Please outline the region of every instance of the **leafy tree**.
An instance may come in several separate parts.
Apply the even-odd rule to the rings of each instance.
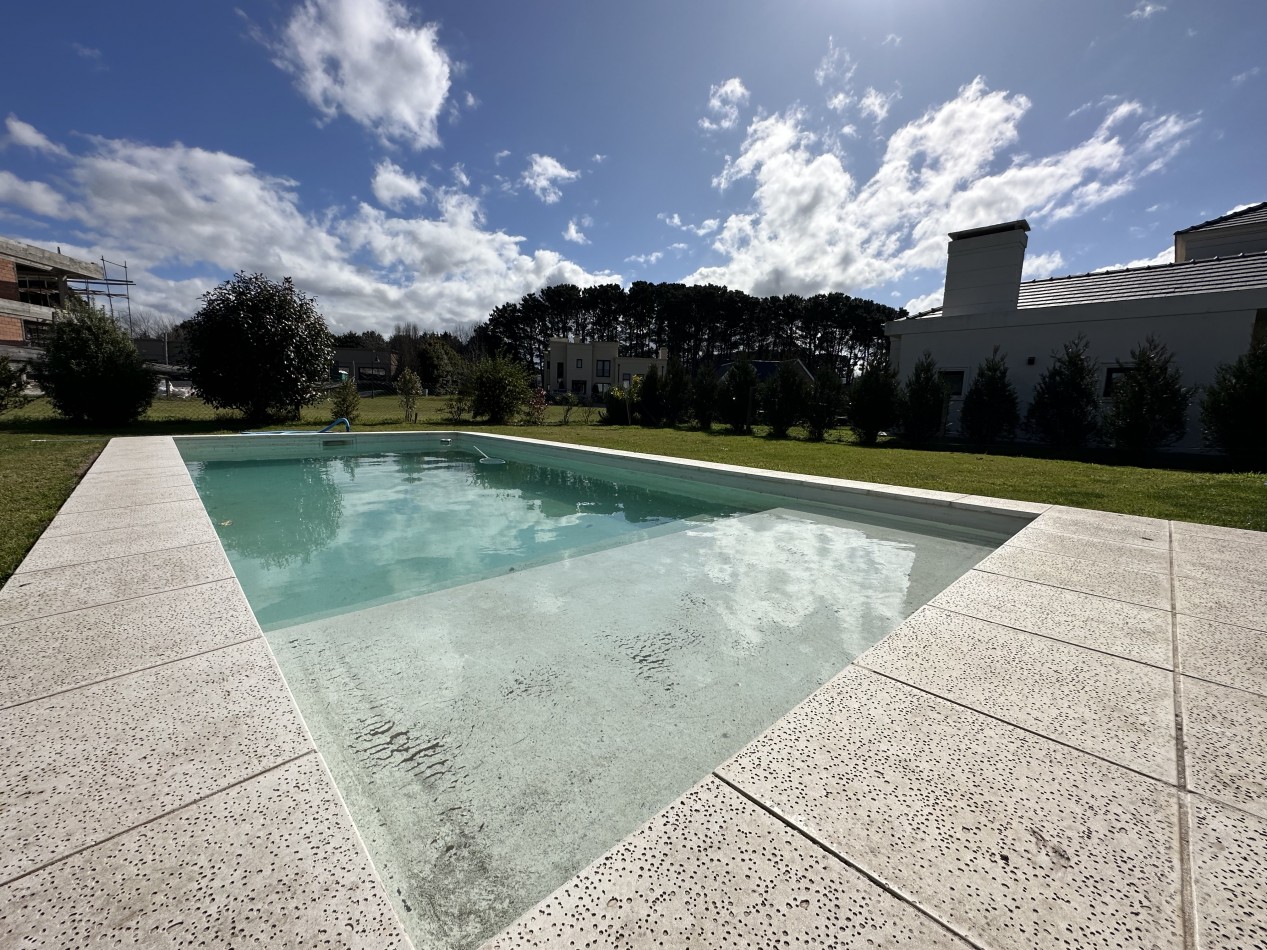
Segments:
[[[1005,354],[1000,354],[999,347],[995,346],[991,356],[978,366],[972,383],[965,395],[961,415],[961,426],[964,436],[971,442],[978,445],[990,445],[1000,441],[1010,441],[1014,438],[1019,419],[1017,391],[1008,376]]]
[[[808,397],[805,420],[806,428],[811,441],[822,441],[829,430],[833,428],[838,417],[843,413],[846,402],[845,391],[839,376],[829,364],[824,364],[816,376]]]
[[[631,425],[635,421],[633,388],[627,391],[620,386],[613,386],[604,393],[604,413],[600,420],[606,424],[617,425]]]
[[[417,401],[422,393],[422,387],[418,375],[409,369],[405,369],[397,378],[395,385],[398,398],[404,414],[404,421],[411,424],[417,422]]]
[[[1054,362],[1041,376],[1035,388],[1034,396],[1026,415],[1026,427],[1041,440],[1061,450],[1071,450],[1084,447],[1098,435],[1100,408],[1098,392],[1099,363],[1087,356],[1089,342],[1080,333],[1074,340],[1064,344],[1061,350],[1052,354]]]
[[[936,361],[928,350],[915,363],[904,386],[901,403],[901,423],[904,440],[914,444],[924,444],[938,434],[942,427],[948,390],[938,374]]]
[[[463,361],[462,357],[448,341],[438,335],[426,335],[419,340],[415,350],[418,375],[422,386],[434,395],[446,395],[453,391],[461,374]]]
[[[758,376],[755,368],[746,354],[737,359],[720,382],[717,405],[722,421],[737,433],[750,433],[758,405]]]
[[[523,365],[512,358],[501,354],[481,359],[470,367],[466,381],[466,390],[469,394],[472,414],[476,417],[485,417],[490,424],[501,425],[508,423],[530,396],[531,388],[528,371]]]
[[[850,424],[856,433],[860,443],[874,446],[880,432],[891,427],[898,421],[900,393],[895,370],[891,369],[886,357],[880,356],[869,362],[854,380],[849,390],[849,414]]]
[[[700,429],[707,431],[710,430],[717,411],[717,407],[720,395],[719,386],[714,367],[709,363],[700,367],[693,378],[691,392],[691,413]]]
[[[1249,351],[1230,364],[1221,364],[1216,371],[1215,381],[1207,388],[1201,404],[1201,415],[1204,441],[1208,446],[1222,449],[1239,465],[1257,471],[1267,471],[1267,439],[1263,420],[1267,417],[1267,338],[1254,342]]]
[[[288,276],[278,283],[261,274],[240,273],[203,295],[204,306],[185,324],[191,380],[200,396],[215,407],[239,410],[252,422],[297,417],[301,408],[319,399],[330,374],[333,355],[331,337],[313,298],[299,291]]]
[[[761,403],[766,423],[770,426],[772,437],[785,438],[790,428],[802,421],[806,413],[809,397],[808,388],[797,361],[787,359],[780,364],[774,376],[761,387]]]
[[[658,368],[653,364],[642,378],[636,395],[635,408],[642,426],[659,427],[664,424],[665,412],[663,386]]]
[[[344,380],[332,391],[331,404],[332,420],[344,418],[350,423],[356,422],[359,416],[360,396],[354,381],[350,378]]]
[[[71,297],[53,326],[43,355],[31,364],[31,375],[59,412],[71,420],[99,425],[118,425],[135,421],[148,409],[156,395],[156,376],[144,363],[126,332],[111,317],[77,297]]]
[[[538,387],[532,387],[525,401],[520,408],[519,415],[519,422],[524,425],[545,425],[548,403],[547,396],[545,390]]]
[[[25,393],[27,383],[25,367],[12,366],[8,357],[0,357],[0,415],[11,409],[21,408],[27,403],[28,399]]]
[[[1181,369],[1173,365],[1173,356],[1166,346],[1150,335],[1142,345],[1132,350],[1133,368],[1116,379],[1112,393],[1112,402],[1104,420],[1105,432],[1117,448],[1139,453],[1148,452],[1181,439],[1187,430],[1187,413],[1193,390],[1183,385]]]
[[[672,426],[681,422],[688,415],[691,399],[691,380],[681,362],[675,358],[670,358],[662,378],[661,390],[666,424]]]

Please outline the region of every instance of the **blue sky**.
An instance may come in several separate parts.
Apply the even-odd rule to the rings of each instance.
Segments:
[[[940,300],[947,232],[1026,216],[1031,224],[1027,275],[1041,277],[1165,259],[1175,230],[1267,198],[1263,171],[1267,145],[1267,5],[1260,0],[838,0],[485,3],[330,0],[178,4],[134,0],[125,5],[59,2],[55,25],[37,4],[7,15],[7,33],[31,40],[9,46],[0,61],[0,234],[90,257],[129,261],[136,305],[179,317],[197,310],[199,295],[240,269],[290,277],[313,295],[334,329],[383,329],[408,319],[435,330],[483,320],[492,307],[554,282],[711,281],[758,294],[838,291],[919,309]]]

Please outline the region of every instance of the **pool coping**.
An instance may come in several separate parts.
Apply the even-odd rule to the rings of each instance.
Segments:
[[[676,803],[488,943],[488,947],[598,944],[716,943],[760,934],[773,909],[792,942],[831,933],[831,919],[865,919],[867,932],[961,946],[1031,946],[1053,941],[1091,914],[1101,939],[1174,946],[1220,946],[1266,930],[1260,851],[1235,842],[1267,841],[1267,760],[1254,730],[1267,727],[1267,581],[1252,565],[1267,560],[1267,534],[961,494],[919,490],[455,430],[424,434],[575,456],[632,459],[643,468],[704,473],[752,488],[796,485],[807,499],[853,493],[894,514],[932,506],[955,518],[1033,518],[1018,534]],[[27,686],[0,680],[5,792],[20,792],[20,808],[0,810],[0,839],[18,855],[0,868],[0,940],[94,919],[97,931],[161,934],[174,918],[222,938],[298,944],[321,933],[366,948],[410,945],[246,602],[171,436],[112,440],[0,594],[0,628]],[[840,811],[862,771],[923,797],[931,817],[959,792],[932,773],[911,778],[911,754],[931,761],[956,751],[986,769],[981,788],[1011,768],[1013,791],[954,806],[979,823],[971,835],[946,823],[929,857],[917,842]],[[1122,859],[1132,848],[1151,876],[1132,893],[1087,895],[1083,864]],[[1112,805],[1136,831],[1133,846],[1095,831],[1091,806],[1062,811],[1043,798],[1054,787],[1069,800],[1121,787]],[[1046,930],[1019,929],[1000,894],[1022,883],[1053,903]],[[692,868],[702,854],[737,866],[753,860],[750,836],[768,835],[759,869],[740,881]],[[897,710],[860,739],[839,716],[862,696]],[[1054,715],[1050,680],[1077,677],[1076,716]],[[165,873],[165,886],[139,897],[135,884],[157,860],[163,868],[199,867],[199,874]],[[967,854],[955,871],[980,889],[954,889],[939,862],[949,852]],[[100,802],[91,791],[106,776],[119,799]],[[982,847],[980,824],[1011,810]],[[987,656],[1001,642],[1023,663]],[[792,901],[789,879],[817,884]],[[902,738],[870,747],[898,721]],[[1084,789],[1068,776],[1085,771],[1099,777]],[[657,855],[662,871],[651,879],[639,870]],[[96,656],[72,649],[97,636]],[[668,861],[689,839],[692,859]],[[207,906],[210,891],[228,895],[214,912]],[[815,745],[804,738],[826,724]]]

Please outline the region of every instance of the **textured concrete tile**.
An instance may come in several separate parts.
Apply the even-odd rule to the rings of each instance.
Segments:
[[[973,570],[931,601],[935,605],[972,616],[1170,669],[1172,661],[1171,624],[1168,612],[994,574]]]
[[[80,482],[80,487],[89,488],[118,487],[122,486],[133,487],[150,486],[189,477],[188,469],[182,462],[172,461],[153,464],[138,462],[125,469],[100,469],[94,466]]]
[[[96,563],[14,575],[0,591],[0,617],[6,622],[16,622],[233,577],[233,572],[219,544],[215,542],[178,548],[170,551],[129,556]]]
[[[538,947],[706,948],[803,946],[862,947],[969,947],[964,942],[907,904],[877,886],[716,779],[706,780],[486,945],[485,950]]]
[[[0,639],[4,644],[4,661],[0,666],[0,708],[138,669],[196,654],[260,635],[258,627],[236,580],[228,579],[0,627]]]
[[[962,493],[891,485],[872,485],[867,488],[867,494],[878,496],[887,496],[919,499],[937,504],[945,504],[963,497]]]
[[[292,947],[405,948],[409,946],[364,853],[355,844],[354,831],[314,753],[0,888],[0,945],[16,947]]]
[[[1174,579],[1177,612],[1213,621],[1267,631],[1267,588],[1256,587],[1230,582],[1217,583],[1179,575]]]
[[[0,815],[0,880],[5,880],[242,780],[305,752],[311,744],[263,639],[257,640],[0,711],[0,799],[7,803]]]
[[[822,841],[981,945],[1019,947],[1177,947],[1181,945],[1177,809],[1174,788],[852,666],[719,770],[723,777],[817,840]]]
[[[1045,529],[1091,538],[1148,546],[1167,548],[1169,543],[1169,534],[1167,522],[1157,519],[1056,506],[1040,517],[1039,526]]]
[[[1254,545],[1267,549],[1267,532],[1177,521],[1171,523],[1171,529],[1176,540],[1200,537]]]
[[[931,607],[909,618],[901,628],[865,654],[857,663],[880,673],[1166,781],[1176,783],[1173,677],[1168,671]]]
[[[952,507],[976,507],[1004,509],[1037,514],[1041,514],[1049,510],[1051,506],[1047,504],[977,495],[963,495],[952,503]]]
[[[103,490],[77,491],[61,509],[68,513],[74,513],[165,502],[195,500],[199,497],[191,481],[183,484],[178,483],[128,491]]]
[[[44,570],[145,553],[166,551],[180,547],[217,541],[216,531],[206,517],[199,518],[187,516],[179,520],[104,530],[92,533],[59,537],[41,537],[19,567],[18,573]]]
[[[1229,539],[1198,536],[1175,537],[1174,544],[1174,566],[1176,574],[1216,583],[1230,580],[1235,583],[1267,589],[1267,546]]]
[[[1187,616],[1181,614],[1176,617],[1182,668],[1184,673],[1207,680],[1267,695],[1267,631],[1255,630]]]
[[[44,533],[42,538],[54,538],[144,525],[181,522],[185,519],[205,521],[207,518],[201,500],[186,500],[106,509],[75,513],[59,512]]]
[[[1263,884],[1267,877],[1267,821],[1219,804],[1192,797],[1190,801],[1192,820],[1191,847],[1198,946],[1203,950],[1260,950],[1267,945],[1267,890]]]
[[[1162,548],[1118,542],[1061,533],[1031,524],[1009,540],[1008,546],[1101,563],[1121,568],[1154,573],[1168,573],[1170,568],[1168,552]]]
[[[1186,762],[1189,788],[1224,802],[1231,803],[1267,819],[1267,747],[1262,739],[1267,735],[1267,697],[1184,677],[1183,683]]]
[[[1017,578],[1161,609],[1168,609],[1170,605],[1169,576],[1109,565],[1105,563],[1005,546],[978,564],[978,570]]]

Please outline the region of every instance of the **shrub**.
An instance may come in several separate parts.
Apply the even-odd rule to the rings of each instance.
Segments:
[[[715,370],[711,363],[700,367],[694,375],[691,388],[691,413],[699,429],[709,431],[716,416],[720,390]]]
[[[466,388],[470,395],[472,414],[476,417],[484,417],[492,425],[505,425],[529,398],[531,390],[528,371],[510,356],[500,355],[482,358],[470,368],[466,381]]]
[[[546,415],[548,403],[546,393],[542,388],[532,388],[519,411],[519,422],[524,425],[545,425]]]
[[[854,380],[849,390],[849,421],[861,444],[874,445],[877,441],[880,432],[889,428],[898,421],[899,391],[895,371],[890,368],[887,358],[882,356],[865,365],[862,371]]]
[[[991,356],[978,366],[972,383],[964,397],[961,415],[961,428],[965,437],[974,444],[986,446],[1002,441],[1010,441],[1014,438],[1019,419],[1017,391],[1008,377],[1006,355],[999,352],[999,347],[995,346]]]
[[[1042,441],[1059,449],[1068,450],[1082,448],[1095,438],[1099,431],[1100,406],[1098,392],[1099,364],[1087,357],[1088,342],[1080,333],[1074,340],[1064,344],[1061,351],[1052,354],[1053,363],[1041,376],[1035,388],[1033,400],[1026,414],[1026,428]]]
[[[634,420],[634,399],[632,395],[632,388],[628,391],[618,386],[613,386],[607,390],[604,396],[604,414],[601,420],[604,424],[621,425],[632,425]]]
[[[350,423],[356,422],[359,415],[360,397],[355,383],[351,378],[343,380],[332,392],[331,399],[331,411],[333,421],[344,417]]]
[[[801,422],[805,415],[809,397],[808,388],[796,360],[781,362],[775,375],[761,387],[761,403],[765,421],[771,429],[771,435],[777,438],[784,438],[792,426]]]
[[[184,326],[187,336],[187,358],[194,387],[200,396],[214,407],[239,410],[252,422],[298,417],[300,408],[319,399],[330,374],[333,355],[332,339],[314,300],[296,289],[289,277],[277,283],[262,274],[239,274],[203,295],[204,306]]]
[[[0,415],[11,409],[21,408],[29,401],[25,393],[27,382],[25,368],[13,366],[8,357],[0,357]]]
[[[1117,448],[1135,452],[1148,452],[1181,439],[1187,430],[1187,413],[1193,390],[1183,385],[1181,369],[1173,365],[1173,356],[1164,345],[1150,335],[1142,345],[1132,350],[1131,355],[1134,367],[1118,378],[1113,386],[1111,406],[1104,419],[1104,431]]]
[[[77,298],[72,298],[53,325],[44,354],[31,364],[31,375],[59,413],[75,422],[86,422],[98,425],[118,425],[134,422],[151,406],[156,394],[157,377],[144,363],[125,331],[108,315]]]
[[[947,394],[947,390],[938,373],[936,362],[930,351],[925,351],[912,368],[912,373],[904,385],[900,409],[902,433],[905,440],[916,445],[926,443],[940,432],[943,424]]]
[[[758,405],[758,378],[755,368],[746,356],[741,356],[730,368],[720,382],[718,394],[718,413],[724,423],[737,433],[750,433]]]
[[[671,426],[680,423],[687,416],[691,402],[691,379],[682,365],[676,358],[671,358],[662,377],[661,388],[665,423]]]
[[[395,383],[397,395],[404,415],[404,423],[411,424],[417,422],[417,401],[422,393],[421,381],[417,374],[410,369],[406,369],[398,375]]]
[[[825,366],[817,373],[808,398],[805,417],[805,422],[809,438],[813,441],[822,441],[843,411],[845,406],[845,391],[840,379],[833,367]]]
[[[1267,415],[1267,339],[1253,344],[1250,350],[1233,363],[1219,365],[1215,380],[1206,390],[1201,406],[1201,415],[1204,441],[1208,446],[1221,449],[1240,465],[1258,471],[1267,471],[1267,440],[1264,436],[1264,419]]]
[[[657,367],[652,365],[642,378],[635,402],[635,409],[641,425],[656,428],[664,424],[665,410],[661,377]]]

